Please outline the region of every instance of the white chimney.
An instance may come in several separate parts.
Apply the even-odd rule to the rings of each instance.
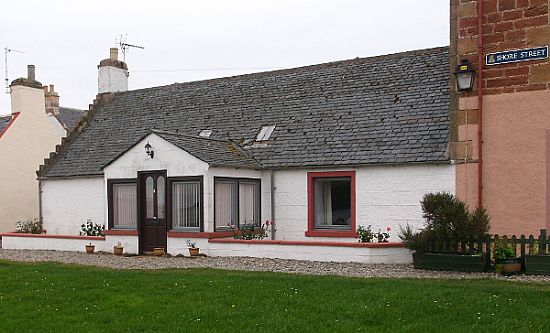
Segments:
[[[127,91],[128,89],[128,70],[127,65],[123,62],[118,60],[118,48],[110,48],[110,58],[102,60],[98,66],[98,93],[103,93]]]

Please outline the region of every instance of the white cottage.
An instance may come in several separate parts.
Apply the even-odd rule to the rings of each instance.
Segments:
[[[100,249],[108,249],[120,241],[129,253],[146,253],[157,247],[164,247],[169,254],[186,253],[186,240],[193,240],[208,255],[240,255],[320,260],[378,262],[409,262],[409,253],[398,243],[397,230],[404,225],[420,226],[422,221],[419,202],[426,192],[455,190],[455,170],[447,154],[449,139],[449,49],[444,47],[369,58],[362,58],[291,69],[164,86],[104,95],[111,101],[97,105],[79,128],[40,169],[42,216],[48,239],[25,247],[68,248],[82,251],[85,240],[77,237],[81,224],[87,220],[106,225],[106,237],[95,239]],[[267,241],[239,241],[231,238],[233,230],[251,224],[260,226],[266,221],[274,221]],[[374,230],[392,228],[390,244],[358,244],[355,231],[359,225],[372,225]],[[101,62],[126,70],[124,62]],[[16,247],[14,238],[4,237],[4,245]]]

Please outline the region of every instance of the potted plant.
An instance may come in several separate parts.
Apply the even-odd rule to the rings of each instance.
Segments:
[[[90,254],[94,252],[95,248],[95,247],[96,246],[91,243],[85,245],[86,253]]]
[[[496,272],[500,273],[504,275],[510,275],[519,273],[521,270],[521,258],[516,257],[516,252],[514,248],[504,240],[495,243],[493,250],[493,256],[495,260],[495,264]]]
[[[199,255],[200,248],[196,247],[196,243],[192,242],[189,240],[187,240],[187,244],[189,251],[190,255],[194,257]]]
[[[122,255],[123,251],[123,247],[119,241],[114,247],[114,254],[117,255]]]
[[[153,250],[155,256],[163,256],[165,254],[165,250],[164,247],[155,247]]]
[[[457,199],[453,194],[442,192],[426,194],[421,202],[423,216],[426,220],[424,228],[415,231],[408,224],[405,228],[401,227],[401,232],[399,236],[406,248],[414,251],[412,255],[414,267],[418,269],[475,272],[487,271],[490,266],[490,254],[483,253],[475,241],[481,241],[488,238],[489,220],[485,208],[478,208],[472,212],[469,212],[464,202]]]

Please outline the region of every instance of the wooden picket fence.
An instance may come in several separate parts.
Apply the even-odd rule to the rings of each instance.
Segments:
[[[518,237],[514,235],[509,237],[496,235],[482,239],[454,240],[440,240],[430,242],[430,252],[439,253],[470,254],[487,254],[490,259],[495,243],[508,243],[516,251],[516,255],[524,259],[526,254],[550,254],[550,241],[548,237],[546,229],[541,229],[538,237],[536,238],[532,235],[528,236],[522,235]]]

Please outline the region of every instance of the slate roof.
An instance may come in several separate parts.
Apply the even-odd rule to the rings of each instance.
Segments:
[[[11,115],[8,115],[4,116],[0,116],[0,133],[2,133],[4,129],[9,123],[12,117]]]
[[[151,131],[162,138],[212,166],[221,166],[245,168],[261,168],[260,164],[250,157],[236,144],[228,140],[222,140],[193,136],[179,134],[162,131]]]
[[[197,136],[201,130],[212,130],[212,139],[236,141],[249,156],[266,169],[412,163],[435,163],[447,161],[446,151],[449,138],[449,56],[447,47],[443,47],[368,58],[360,58],[292,69],[252,74],[143,89],[117,94],[110,103],[102,107],[90,118],[88,126],[74,136],[69,146],[64,148],[43,170],[42,175],[47,177],[103,175],[102,167],[154,128],[188,136]],[[252,144],[263,125],[277,125],[267,144]],[[191,145],[190,140],[182,140],[181,147]]]
[[[87,111],[71,108],[63,107],[59,107],[57,117],[60,122],[68,131],[72,131],[76,126],[82,117],[86,115]]]

